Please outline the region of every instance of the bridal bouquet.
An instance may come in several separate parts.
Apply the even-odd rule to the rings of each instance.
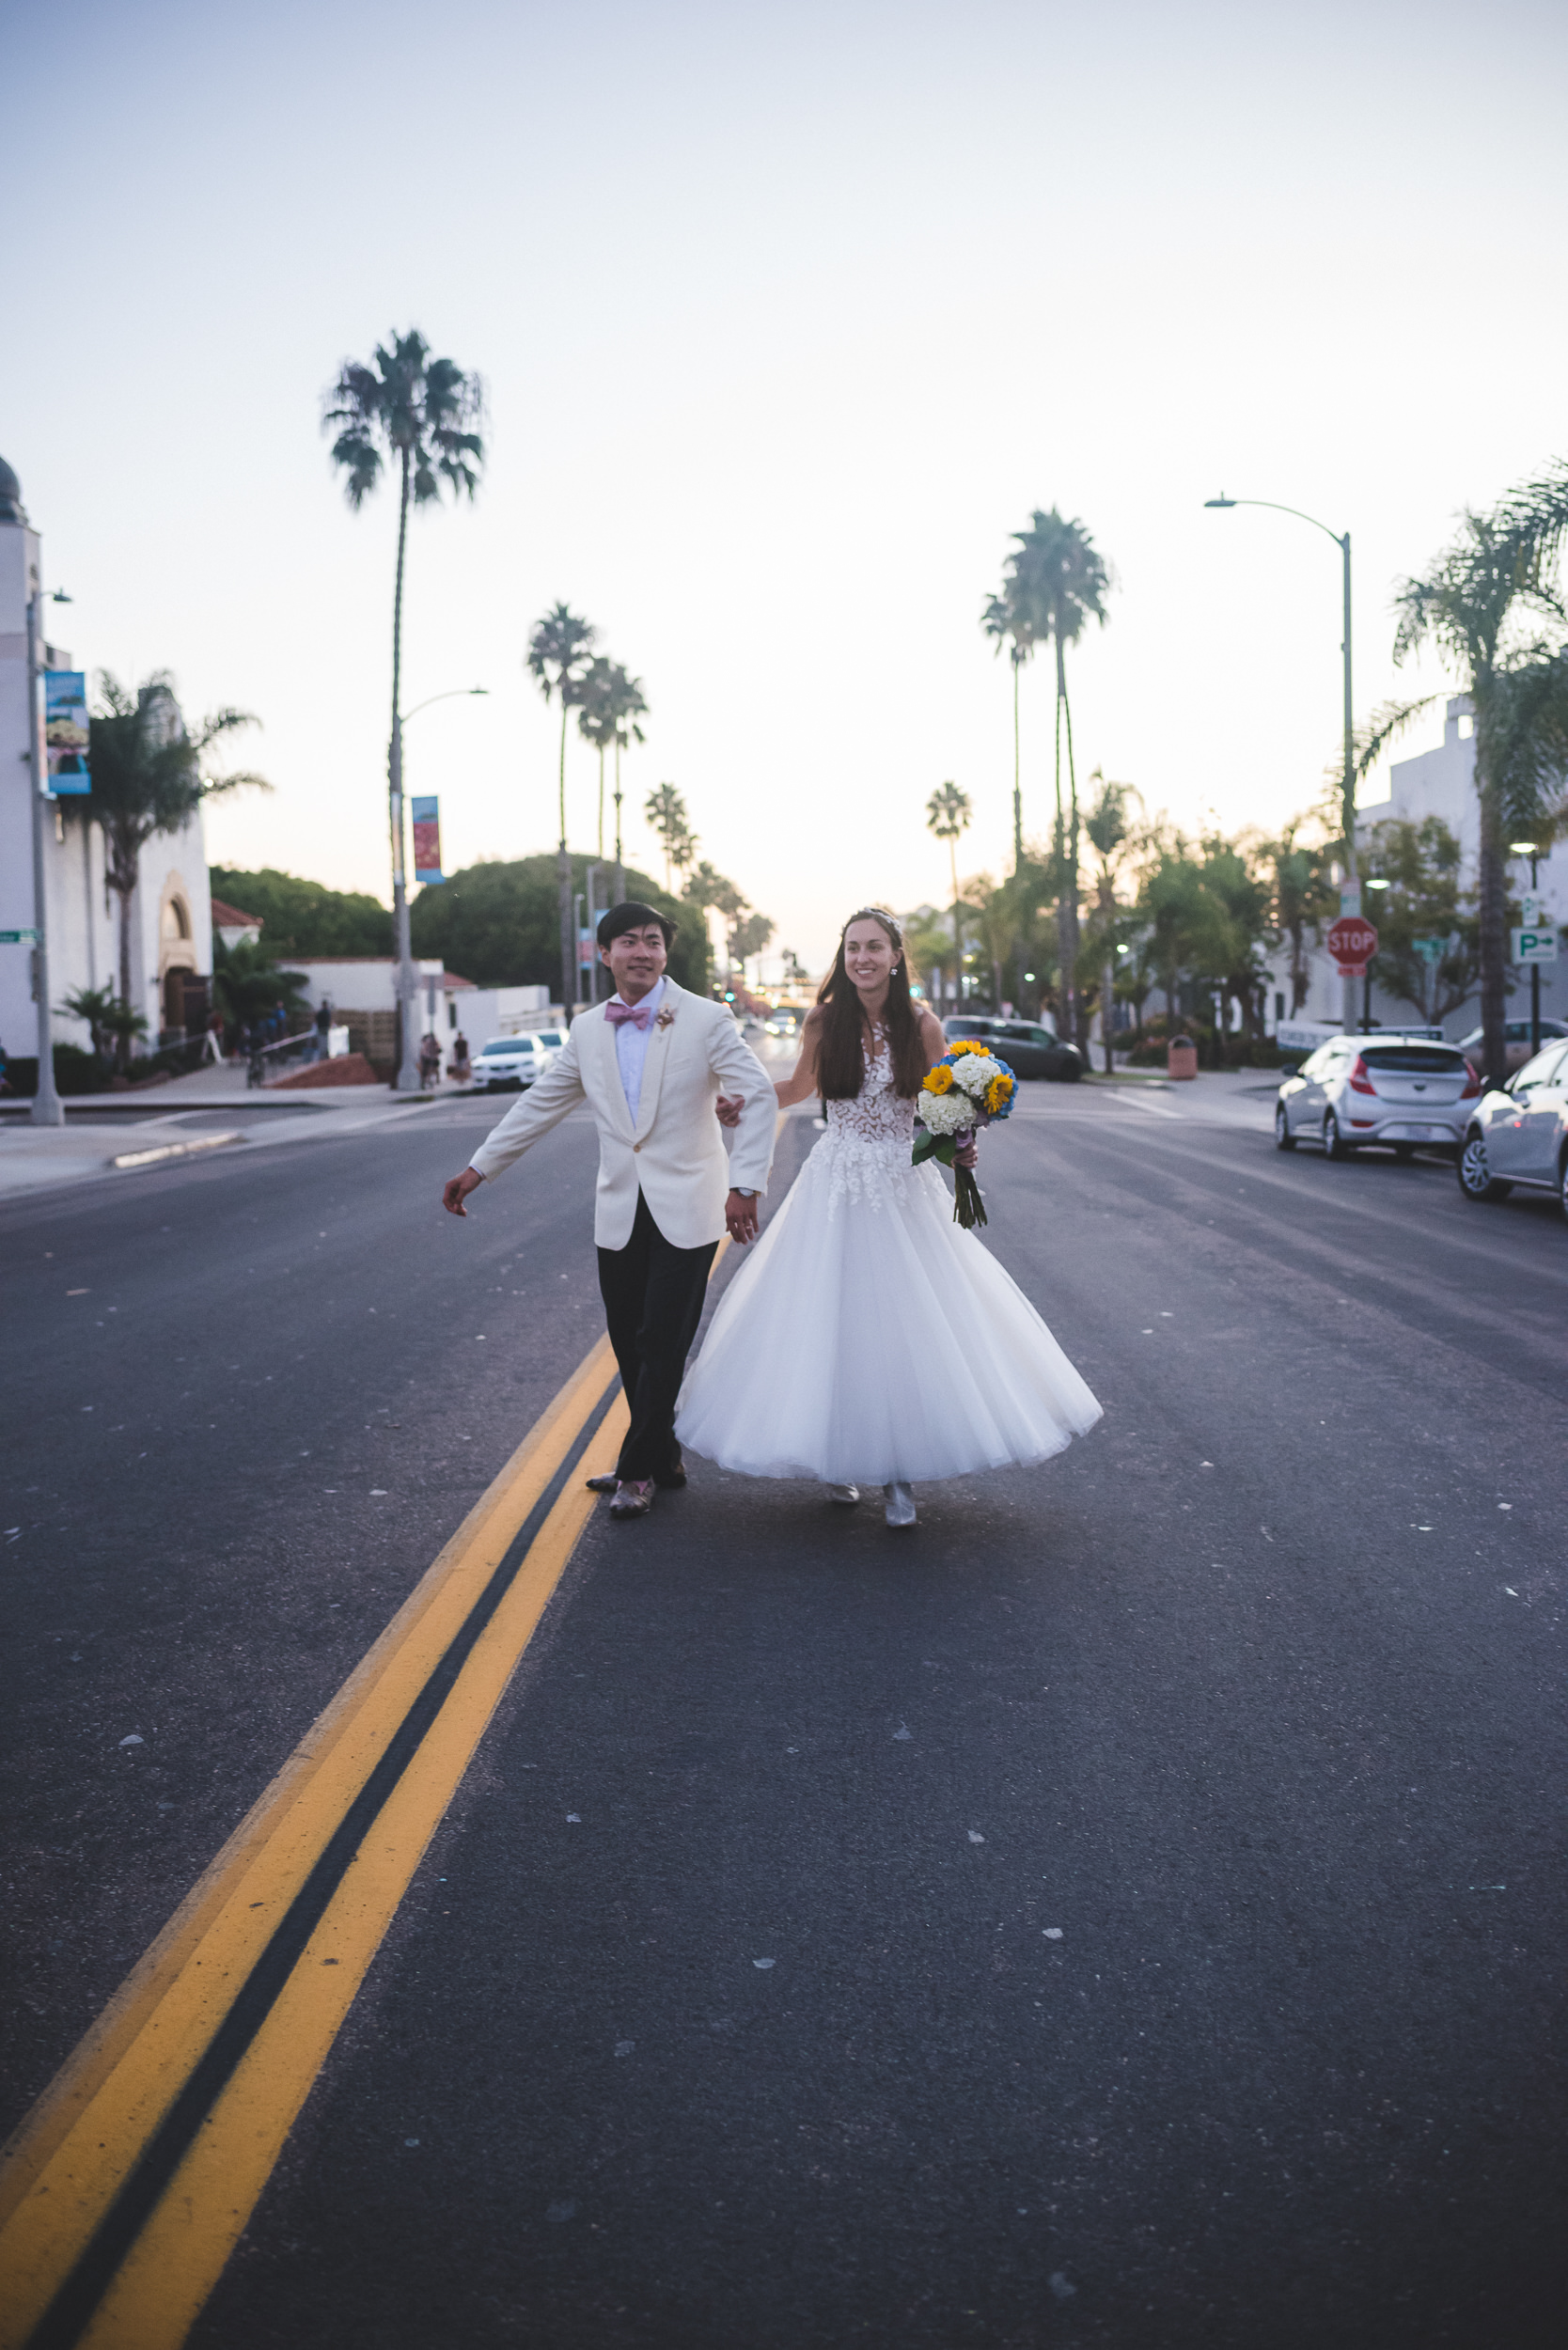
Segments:
[[[956,1153],[980,1128],[1011,1114],[1017,1080],[1011,1069],[977,1042],[960,1042],[925,1074],[915,1115],[923,1131],[917,1134],[912,1156],[915,1166],[933,1158],[953,1168],[955,1183],[954,1218],[964,1230],[988,1223],[980,1188],[971,1170],[956,1164]]]

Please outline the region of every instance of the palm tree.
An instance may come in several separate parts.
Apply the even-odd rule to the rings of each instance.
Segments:
[[[1033,619],[1010,599],[1005,586],[1002,594],[989,598],[981,616],[982,630],[996,641],[998,651],[1003,642],[1008,643],[1012,680],[1012,727],[1014,741],[1014,772],[1012,798],[1015,873],[1021,869],[1024,855],[1022,818],[1019,685],[1020,670],[1034,650]]]
[[[603,860],[604,846],[604,756],[616,739],[616,721],[610,706],[611,682],[617,665],[604,656],[595,656],[582,675],[578,690],[578,732],[598,753],[597,856]]]
[[[927,804],[927,827],[938,840],[946,840],[949,847],[956,981],[960,1002],[962,998],[963,946],[960,893],[956,870],[956,844],[970,823],[972,811],[969,796],[949,779],[932,794]]]
[[[708,916],[712,909],[723,907],[738,895],[733,885],[716,871],[710,862],[703,859],[686,878],[681,894],[683,900],[694,907],[701,916],[705,948],[705,979],[711,948]]]
[[[561,718],[558,772],[558,823],[557,885],[563,1010],[569,1019],[579,983],[571,863],[568,852],[564,774],[568,711],[580,699],[582,684],[599,631],[559,600],[531,630],[525,665],[539,685],[547,705],[554,697],[559,698]]]
[[[1479,933],[1484,1073],[1496,1084],[1506,1074],[1508,843],[1527,827],[1553,821],[1561,807],[1568,767],[1568,650],[1560,639],[1568,613],[1553,579],[1556,559],[1568,531],[1568,484],[1557,475],[1516,494],[1490,517],[1466,511],[1459,533],[1423,576],[1406,579],[1396,593],[1396,662],[1429,643],[1459,672],[1473,707],[1475,733],[1475,782],[1480,812]]]
[[[1077,642],[1090,619],[1106,622],[1105,600],[1112,584],[1110,570],[1080,521],[1064,518],[1055,507],[1047,513],[1035,509],[1026,530],[1013,534],[1016,550],[1008,561],[1000,603],[1013,648],[1050,640],[1057,659],[1055,845],[1063,881],[1058,907],[1065,1030],[1078,1041],[1079,1012],[1075,972],[1078,946],[1077,869],[1080,825],[1064,648]],[[1070,794],[1064,807],[1061,783],[1061,752],[1065,723]]]
[[[90,722],[91,800],[82,810],[100,825],[105,842],[105,879],[119,900],[118,994],[127,1015],[131,1010],[132,908],[138,884],[141,851],[153,837],[180,832],[207,798],[246,787],[271,789],[261,776],[248,772],[224,775],[208,769],[207,755],[213,745],[259,721],[239,710],[226,709],[210,715],[194,734],[188,730],[168,673],[154,673],[133,694],[104,670],[98,680],[100,707]],[[122,1025],[118,1042],[122,1068],[128,1063],[132,1030]]]
[[[1297,838],[1304,818],[1293,819],[1277,840],[1265,844],[1262,854],[1271,870],[1273,882],[1272,927],[1276,941],[1288,945],[1293,1018],[1308,998],[1309,972],[1306,936],[1309,926],[1320,927],[1338,910],[1338,896],[1330,885],[1328,847],[1303,846]],[[1342,781],[1342,769],[1336,769],[1336,783]]]
[[[624,898],[624,878],[622,835],[621,754],[634,742],[641,745],[646,739],[636,720],[649,712],[641,680],[633,678],[622,665],[614,663],[608,689],[608,707],[613,720],[615,838],[615,855],[618,878],[618,895]],[[601,786],[601,816],[603,796]]]
[[[388,459],[397,470],[400,511],[393,623],[391,720],[388,763],[394,905],[400,969],[401,1062],[396,1084],[403,1090],[417,1089],[419,1081],[415,1048],[415,989],[407,905],[401,745],[401,625],[409,508],[438,502],[444,483],[455,497],[475,495],[486,451],[478,427],[483,419],[483,384],[447,358],[433,358],[422,335],[393,332],[389,346],[377,345],[370,365],[346,360],[323,407],[323,430],[337,430],[330,458],[343,472],[347,502],[355,512],[377,485]]]
[[[670,887],[671,867],[680,868],[681,860],[678,851],[688,841],[695,848],[695,837],[690,832],[688,816],[683,797],[672,782],[662,782],[645,802],[644,815],[660,838],[664,855],[666,891]]]

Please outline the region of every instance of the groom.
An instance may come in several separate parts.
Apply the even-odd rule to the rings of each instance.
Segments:
[[[619,1519],[647,1516],[657,1486],[683,1486],[686,1478],[672,1426],[686,1358],[702,1312],[706,1283],[722,1230],[743,1244],[758,1232],[758,1199],[769,1174],[777,1107],[773,1085],[726,1007],[684,991],[666,975],[676,925],[645,904],[630,901],[609,910],[597,928],[600,957],[618,985],[615,997],[578,1015],[557,1059],[477,1150],[470,1167],[446,1183],[442,1203],[457,1216],[478,1183],[497,1176],[585,1099],[593,1110],[601,1143],[595,1221],[601,1292],[631,1416],[614,1478],[589,1482],[615,1489],[609,1513]],[[720,1103],[736,1138],[729,1162],[714,1111]]]

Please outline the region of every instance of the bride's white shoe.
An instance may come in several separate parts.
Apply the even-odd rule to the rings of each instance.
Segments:
[[[891,1528],[907,1528],[917,1523],[917,1515],[913,1486],[908,1482],[895,1480],[884,1486],[886,1504],[885,1513],[886,1523]]]
[[[852,1483],[828,1483],[825,1488],[829,1500],[842,1506],[855,1506],[860,1498],[859,1487]]]

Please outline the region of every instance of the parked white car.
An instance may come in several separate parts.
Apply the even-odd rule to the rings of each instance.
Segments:
[[[1507,1067],[1512,1071],[1519,1068],[1531,1058],[1532,1025],[1529,1018],[1509,1019],[1505,1025],[1505,1052]],[[1459,1047],[1477,1067],[1483,1067],[1484,1033],[1480,1026],[1459,1041]],[[1568,1026],[1556,1018],[1543,1017],[1539,1025],[1543,1050],[1550,1040],[1568,1038]]]
[[[1275,1116],[1276,1147],[1289,1152],[1303,1138],[1318,1142],[1330,1159],[1341,1159],[1366,1145],[1387,1145],[1400,1157],[1409,1157],[1419,1147],[1456,1149],[1482,1089],[1479,1076],[1458,1046],[1400,1032],[1341,1035],[1320,1048],[1279,1087]]]
[[[474,1085],[477,1090],[521,1089],[532,1085],[550,1065],[556,1055],[541,1038],[530,1035],[492,1039],[473,1059]]]
[[[1568,1214],[1568,1040],[1556,1040],[1512,1075],[1505,1088],[1488,1090],[1469,1111],[1458,1161],[1459,1184],[1466,1198],[1479,1201],[1503,1198],[1515,1184],[1555,1193]]]

